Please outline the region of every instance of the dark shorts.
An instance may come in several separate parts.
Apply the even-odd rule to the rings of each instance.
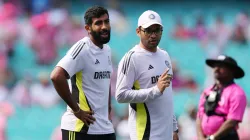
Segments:
[[[62,140],[116,140],[116,138],[115,133],[107,134],[99,134],[101,135],[97,134],[96,135],[94,134],[88,134],[82,133],[71,131],[66,130],[62,129]]]

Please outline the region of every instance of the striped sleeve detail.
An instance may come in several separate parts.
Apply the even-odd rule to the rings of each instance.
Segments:
[[[124,61],[123,59],[122,73],[125,74],[126,74],[130,64],[131,57],[134,52],[135,51],[132,51],[128,52],[125,56]]]
[[[75,59],[81,51],[85,44],[85,42],[81,41],[79,41],[79,42],[72,52],[71,53],[71,57],[72,55],[73,59]]]

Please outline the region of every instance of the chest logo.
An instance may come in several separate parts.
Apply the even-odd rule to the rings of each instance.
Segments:
[[[151,65],[149,65],[148,70],[155,68]]]
[[[165,59],[165,64],[170,70],[171,68],[171,67],[170,63],[166,60]]]
[[[98,59],[97,58],[95,64],[99,64],[100,63]]]

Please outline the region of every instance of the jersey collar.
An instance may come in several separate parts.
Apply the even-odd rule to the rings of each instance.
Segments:
[[[158,48],[157,46],[157,51],[156,52],[152,52],[148,51],[143,48],[138,44],[139,45],[136,45],[137,50],[138,48],[138,52],[146,53],[145,54],[150,56],[155,55],[158,53]]]
[[[88,39],[90,43],[90,49],[93,54],[95,54],[102,53],[105,49],[105,44],[104,44],[102,49],[97,46],[93,43],[89,37],[88,38]]]

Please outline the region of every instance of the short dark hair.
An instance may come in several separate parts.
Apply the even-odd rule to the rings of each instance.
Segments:
[[[98,6],[94,6],[90,8],[85,12],[84,18],[85,24],[90,25],[91,25],[93,21],[92,22],[92,18],[98,18],[105,14],[107,14],[109,16],[107,9],[103,8],[105,7]]]

